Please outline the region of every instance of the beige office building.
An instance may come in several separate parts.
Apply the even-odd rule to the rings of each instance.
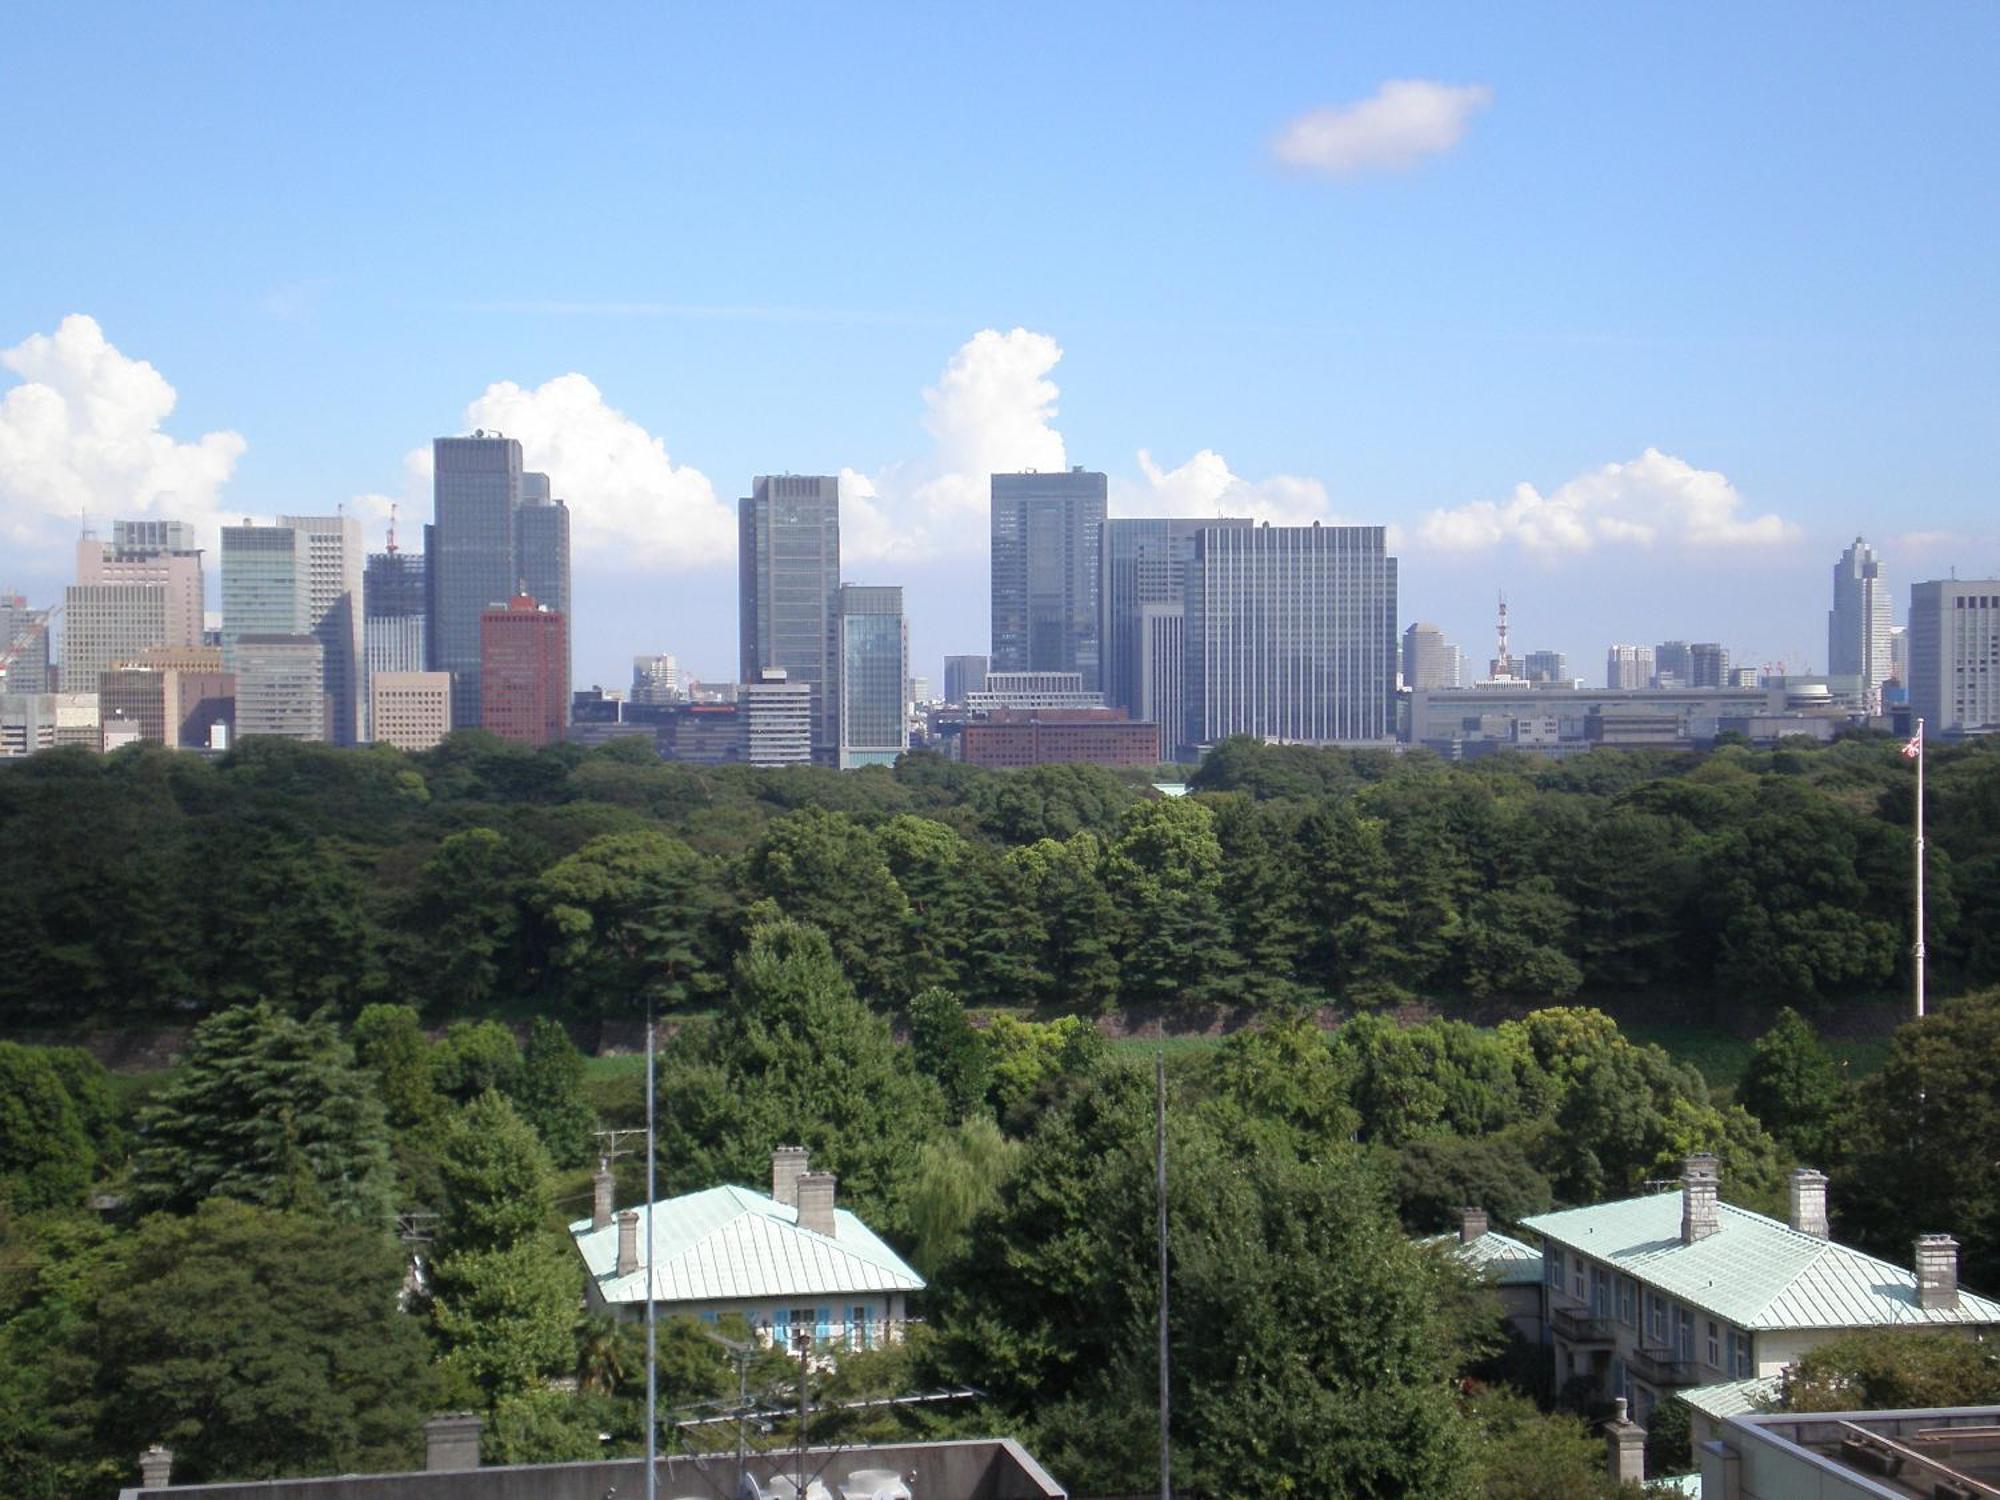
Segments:
[[[451,673],[416,671],[412,672],[375,672],[370,679],[370,718],[374,740],[411,752],[434,749],[451,730]]]
[[[245,634],[235,641],[235,665],[237,682],[236,727],[237,737],[266,736],[312,741],[327,740],[326,699],[323,690],[323,652],[320,642],[308,634]]]

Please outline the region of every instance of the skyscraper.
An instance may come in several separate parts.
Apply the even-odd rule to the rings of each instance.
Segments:
[[[1539,684],[1567,684],[1574,680],[1570,676],[1566,655],[1562,652],[1554,650],[1536,650],[1526,653],[1522,660],[1522,674],[1527,682]]]
[[[1608,648],[1605,686],[1613,690],[1635,690],[1651,687],[1655,674],[1655,655],[1653,647],[1621,644],[1615,644]]]
[[[363,608],[366,559],[359,521],[342,515],[326,516],[279,516],[277,524],[303,536],[307,571],[305,631],[321,642],[327,701],[326,726],[329,742],[349,746],[360,741],[365,707],[364,630]]]
[[[1107,476],[1077,467],[1066,472],[999,474],[991,476],[991,668],[995,671],[1079,671],[1087,690],[1104,689],[1099,612],[1102,537],[1107,507]]]
[[[984,655],[950,655],[945,658],[943,683],[944,701],[947,705],[964,706],[969,693],[984,689],[989,668],[989,658]]]
[[[0,693],[45,693],[50,691],[54,674],[48,611],[29,608],[25,597],[17,594],[0,594]]]
[[[521,586],[516,557],[516,514],[521,502],[523,479],[521,447],[517,440],[481,431],[471,436],[434,439],[434,521],[426,532],[427,565],[432,607],[428,633],[429,666],[451,673],[453,725],[457,729],[481,725],[481,617],[490,607],[503,606]]]
[[[235,637],[233,645],[236,688],[236,733],[239,737],[264,736],[310,741],[326,740],[323,648],[317,639],[306,633],[242,632]]]
[[[168,633],[168,589],[152,583],[92,583],[72,585],[65,590],[61,651],[61,684],[65,692],[96,694],[101,673],[116,662],[135,658],[147,648],[163,644]]]
[[[1944,734],[2000,729],[2000,579],[1920,582],[1912,586],[1908,626],[1909,698],[1913,714],[1924,719],[1927,733]]]
[[[686,696],[685,682],[675,656],[671,654],[636,655],[633,659],[633,673],[630,702],[640,705],[655,705],[683,701]]]
[[[155,521],[115,521],[110,546],[89,535],[78,541],[76,581],[80,584],[144,584],[166,589],[164,639],[154,644],[190,647],[201,644],[205,603],[202,558],[190,523],[159,519]]]
[[[1696,642],[1689,646],[1689,674],[1687,685],[1694,688],[1722,688],[1729,684],[1730,658],[1728,650],[1718,642]]]
[[[1186,577],[1198,532],[1209,527],[1250,527],[1249,518],[1120,519],[1102,522],[1102,577],[1100,587],[1100,634],[1106,703],[1161,726],[1160,759],[1177,759],[1182,746]]]
[[[505,739],[538,748],[562,740],[567,723],[569,699],[567,619],[528,595],[514,595],[503,604],[481,613],[482,726]]]
[[[1397,672],[1396,561],[1387,556],[1382,527],[1207,528],[1199,533],[1190,570],[1186,645],[1188,742],[1202,746],[1239,733],[1277,742],[1374,744],[1390,740],[1396,731],[1395,686]]]
[[[399,551],[369,554],[364,571],[364,660],[367,671],[411,672],[425,670],[427,630],[427,572],[425,556]]]
[[[222,528],[221,571],[222,643],[226,667],[239,671],[235,658],[236,644],[244,635],[307,635],[310,606],[310,568],[307,535],[290,527],[262,526],[249,523]]]
[[[802,685],[810,692],[813,758],[828,765],[837,761],[839,738],[839,664],[834,613],[840,573],[839,494],[837,476],[755,476],[750,496],[739,501],[740,679],[757,684],[766,670],[783,670],[788,694]]]
[[[1459,669],[1455,650],[1449,644],[1440,628],[1428,622],[1415,622],[1408,627],[1403,636],[1401,668],[1404,686],[1412,690],[1450,689],[1458,686]]]
[[[1653,685],[1664,687],[1690,685],[1692,676],[1691,648],[1686,641],[1676,640],[1661,643],[1654,648]]]
[[[1889,588],[1875,552],[1858,536],[1833,569],[1833,606],[1829,613],[1828,676],[1858,678],[1859,699],[1868,713],[1880,712],[1882,685],[1892,676],[1891,649],[1892,608]]]
[[[840,648],[839,765],[843,770],[869,764],[891,765],[908,747],[908,718],[905,694],[908,672],[908,646],[902,587],[843,584],[838,588],[836,613]]]

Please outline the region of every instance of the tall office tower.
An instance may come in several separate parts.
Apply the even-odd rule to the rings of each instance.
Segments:
[[[1654,647],[1617,644],[1608,648],[1605,686],[1612,690],[1635,690],[1651,687],[1655,673],[1655,658]]]
[[[1459,670],[1456,651],[1447,641],[1440,628],[1428,622],[1415,622],[1408,627],[1403,636],[1401,666],[1403,685],[1411,690],[1431,690],[1458,687]]]
[[[326,697],[324,689],[323,647],[318,639],[304,632],[280,633],[246,632],[236,635],[233,646],[236,687],[236,733],[239,737],[268,736],[308,741],[326,741]]]
[[[838,763],[842,770],[872,764],[891,765],[908,747],[908,720],[905,693],[908,675],[908,646],[902,587],[842,584],[837,591],[836,616],[840,656],[840,681]]]
[[[1077,467],[1066,472],[999,474],[991,476],[991,669],[995,671],[1079,671],[1087,690],[1104,690],[1099,611],[1102,542],[1107,505],[1107,476]]]
[[[1537,650],[1526,653],[1522,660],[1522,674],[1527,682],[1541,684],[1567,684],[1573,680],[1570,676],[1566,655],[1562,652],[1553,650]]]
[[[1829,613],[1828,676],[1858,678],[1861,701],[1868,713],[1881,712],[1882,685],[1892,676],[1891,647],[1892,607],[1889,587],[1875,551],[1859,537],[1843,552],[1833,571],[1833,606]]]
[[[1396,562],[1386,554],[1382,527],[1259,527],[1202,530],[1190,568],[1186,653],[1188,742],[1199,747],[1239,733],[1277,742],[1376,744],[1392,739],[1396,729]]]
[[[450,675],[442,672],[385,670],[370,674],[370,717],[372,741],[414,752],[435,748],[450,731]]]
[[[96,693],[100,674],[115,662],[135,658],[146,649],[163,644],[168,633],[169,590],[159,585],[139,583],[81,583],[65,589],[61,651],[61,685],[66,692]]]
[[[1697,642],[1689,646],[1689,674],[1686,685],[1695,688],[1721,688],[1728,685],[1730,666],[1729,651],[1718,642]]]
[[[517,440],[480,431],[471,436],[434,439],[434,520],[426,530],[426,562],[432,606],[427,634],[430,667],[451,673],[454,728],[478,727],[481,723],[481,622],[483,614],[515,596],[521,581],[516,555],[517,524],[523,486],[522,451]]]
[[[567,724],[569,701],[569,659],[566,618],[527,595],[515,595],[502,605],[481,614],[481,726],[512,742],[538,747],[561,741]]]
[[[2000,579],[1927,581],[1912,586],[1908,626],[1909,698],[1914,715],[1923,719],[1928,734],[1947,734],[2000,729]]]
[[[321,641],[328,703],[326,730],[330,743],[350,746],[361,739],[365,707],[364,598],[366,559],[360,521],[340,515],[330,516],[279,516],[276,525],[292,529],[303,537],[307,568],[306,631]]]
[[[836,476],[756,476],[751,496],[739,501],[740,681],[757,684],[766,670],[784,670],[790,689],[805,685],[811,697],[813,759],[828,765],[838,760],[839,667],[834,614],[840,571],[839,496]]]
[[[1652,685],[1661,687],[1690,686],[1692,675],[1691,649],[1688,642],[1675,640],[1661,643],[1654,648],[1654,667]]]
[[[88,535],[77,543],[77,583],[82,584],[130,584],[156,586],[167,591],[165,633],[160,645],[189,646],[201,644],[205,604],[202,559],[190,524],[178,521],[115,521],[110,546]]]
[[[1894,626],[1890,632],[1890,680],[1900,688],[1902,701],[1906,701],[1909,677],[1908,626]]]
[[[989,670],[989,658],[984,655],[951,655],[944,658],[944,702],[949,705],[964,706],[969,693],[983,690]]]
[[[369,555],[364,572],[363,599],[363,649],[365,672],[412,672],[426,670],[428,591],[425,556],[393,550]]]
[[[17,594],[0,594],[0,692],[47,693],[52,689],[53,668],[48,611],[29,608],[25,597]]]
[[[1251,527],[1249,518],[1107,519],[1102,523],[1099,637],[1106,703],[1161,727],[1160,759],[1177,759],[1183,743],[1184,624],[1187,567],[1194,557],[1194,537],[1206,527]]]
[[[673,654],[650,654],[634,656],[630,701],[635,704],[654,705],[684,701],[686,697],[686,683]]]
[[[571,619],[571,572],[570,517],[565,501],[552,497],[549,476],[532,471],[522,473],[522,498],[516,516],[517,567],[524,592]]]
[[[812,735],[815,724],[812,691],[806,683],[790,681],[784,669],[762,669],[755,680],[737,685],[737,704],[745,756],[750,765],[766,768],[810,764],[813,758]]]
[[[309,633],[311,573],[306,535],[290,527],[260,526],[247,523],[223,528],[221,580],[222,638],[225,665],[236,671],[236,643],[245,635],[292,635]]]

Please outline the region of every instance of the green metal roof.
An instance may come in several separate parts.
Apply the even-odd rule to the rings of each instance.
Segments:
[[[795,1208],[743,1187],[721,1186],[654,1203],[650,1208],[656,1265],[652,1296],[661,1303],[690,1303],[922,1290],[924,1280],[852,1213],[836,1208],[833,1236],[799,1227]],[[626,1276],[617,1275],[617,1223],[594,1229],[586,1218],[568,1228],[606,1303],[642,1303],[646,1296],[647,1209],[641,1208],[638,1229],[639,1269]]]
[[[1455,1234],[1444,1234],[1426,1238],[1419,1243],[1440,1248],[1495,1285],[1539,1284],[1543,1276],[1543,1258],[1540,1250],[1499,1232],[1490,1229],[1468,1243]]]
[[[1726,1203],[1718,1205],[1719,1231],[1689,1245],[1681,1241],[1682,1193],[1662,1193],[1536,1216],[1522,1222],[1545,1240],[1614,1267],[1683,1302],[1750,1330],[2000,1325],[2000,1304],[1961,1289],[1956,1307],[1936,1309],[1918,1307],[1914,1271],[1795,1230],[1783,1222]]]
[[[1775,1376],[1742,1379],[1686,1389],[1674,1393],[1675,1397],[1705,1415],[1718,1420],[1733,1416],[1769,1410],[1782,1389],[1782,1379]]]

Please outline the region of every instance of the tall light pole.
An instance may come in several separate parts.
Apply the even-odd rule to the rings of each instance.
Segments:
[[[654,1270],[654,1206],[656,1198],[656,1104],[653,1007],[650,995],[646,1003],[645,1070],[646,1106],[646,1184],[645,1315],[646,1337],[646,1500],[657,1500],[657,1360]]]

